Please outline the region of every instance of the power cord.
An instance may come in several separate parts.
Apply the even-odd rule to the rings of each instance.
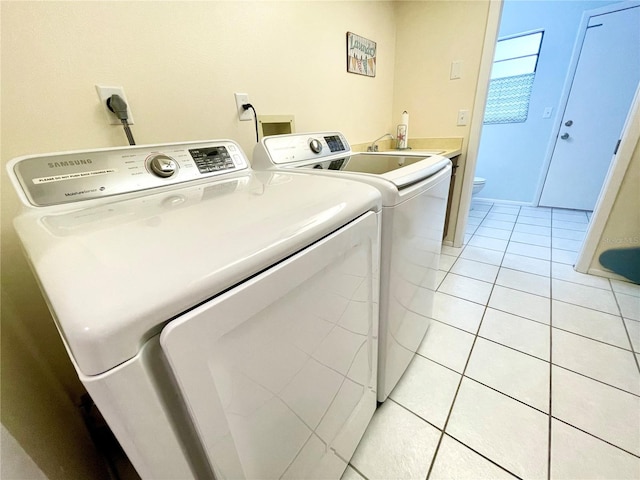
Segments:
[[[257,113],[255,109],[250,103],[247,103],[242,105],[242,106],[245,111],[249,109],[253,110],[254,116],[254,120],[256,136],[256,141],[258,144],[259,140],[258,126],[257,117]]]
[[[113,94],[108,98],[106,102],[107,106],[120,120],[123,126],[126,135],[130,145],[135,145],[135,141],[132,134],[130,127],[129,129],[127,104],[119,95]]]

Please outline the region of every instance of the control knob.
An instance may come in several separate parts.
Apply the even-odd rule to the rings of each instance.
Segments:
[[[152,156],[149,162],[149,167],[152,173],[158,176],[163,178],[167,178],[175,174],[178,168],[176,161],[170,157],[162,154]]]
[[[316,139],[311,139],[309,143],[309,146],[312,151],[317,154],[321,152],[322,150],[322,145],[320,141]]]

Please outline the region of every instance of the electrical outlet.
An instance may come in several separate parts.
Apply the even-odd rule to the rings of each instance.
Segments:
[[[96,90],[102,106],[106,114],[108,123],[114,125],[121,125],[122,123],[112,111],[108,107],[106,102],[108,98],[115,94],[119,95],[127,104],[128,118],[128,123],[133,125],[134,121],[131,106],[125,95],[124,88],[120,86],[107,86],[95,85]]]
[[[237,109],[238,117],[240,121],[247,121],[252,120],[252,112],[250,109],[246,110],[243,107],[243,105],[249,103],[249,98],[248,94],[244,93],[234,93]]]
[[[468,110],[462,109],[464,110],[459,110],[458,114],[457,123],[458,126],[466,126],[468,122],[469,112],[469,110]]]

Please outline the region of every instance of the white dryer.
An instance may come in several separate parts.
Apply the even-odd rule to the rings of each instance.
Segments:
[[[382,223],[380,310],[378,381],[378,401],[383,402],[392,391],[413,358],[428,329],[432,313],[451,172],[451,161],[439,155],[424,156],[352,153],[348,142],[341,132],[315,132],[309,133],[264,137],[254,150],[252,164],[255,169],[314,172],[325,177],[352,179],[374,186],[381,192],[383,204]]]
[[[378,190],[360,183],[289,172],[253,172],[238,144],[228,140],[107,149],[21,157],[8,163],[8,171],[25,208],[13,222],[77,373],[140,475],[148,479],[221,478],[340,478],[375,409],[381,200]]]

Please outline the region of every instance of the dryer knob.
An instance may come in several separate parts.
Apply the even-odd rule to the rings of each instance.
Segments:
[[[310,149],[315,153],[320,153],[322,150],[322,145],[320,141],[316,139],[312,139],[309,144]]]
[[[175,174],[178,168],[176,161],[170,157],[162,154],[160,154],[152,157],[149,162],[149,167],[152,173],[158,176],[163,178],[167,178]]]

